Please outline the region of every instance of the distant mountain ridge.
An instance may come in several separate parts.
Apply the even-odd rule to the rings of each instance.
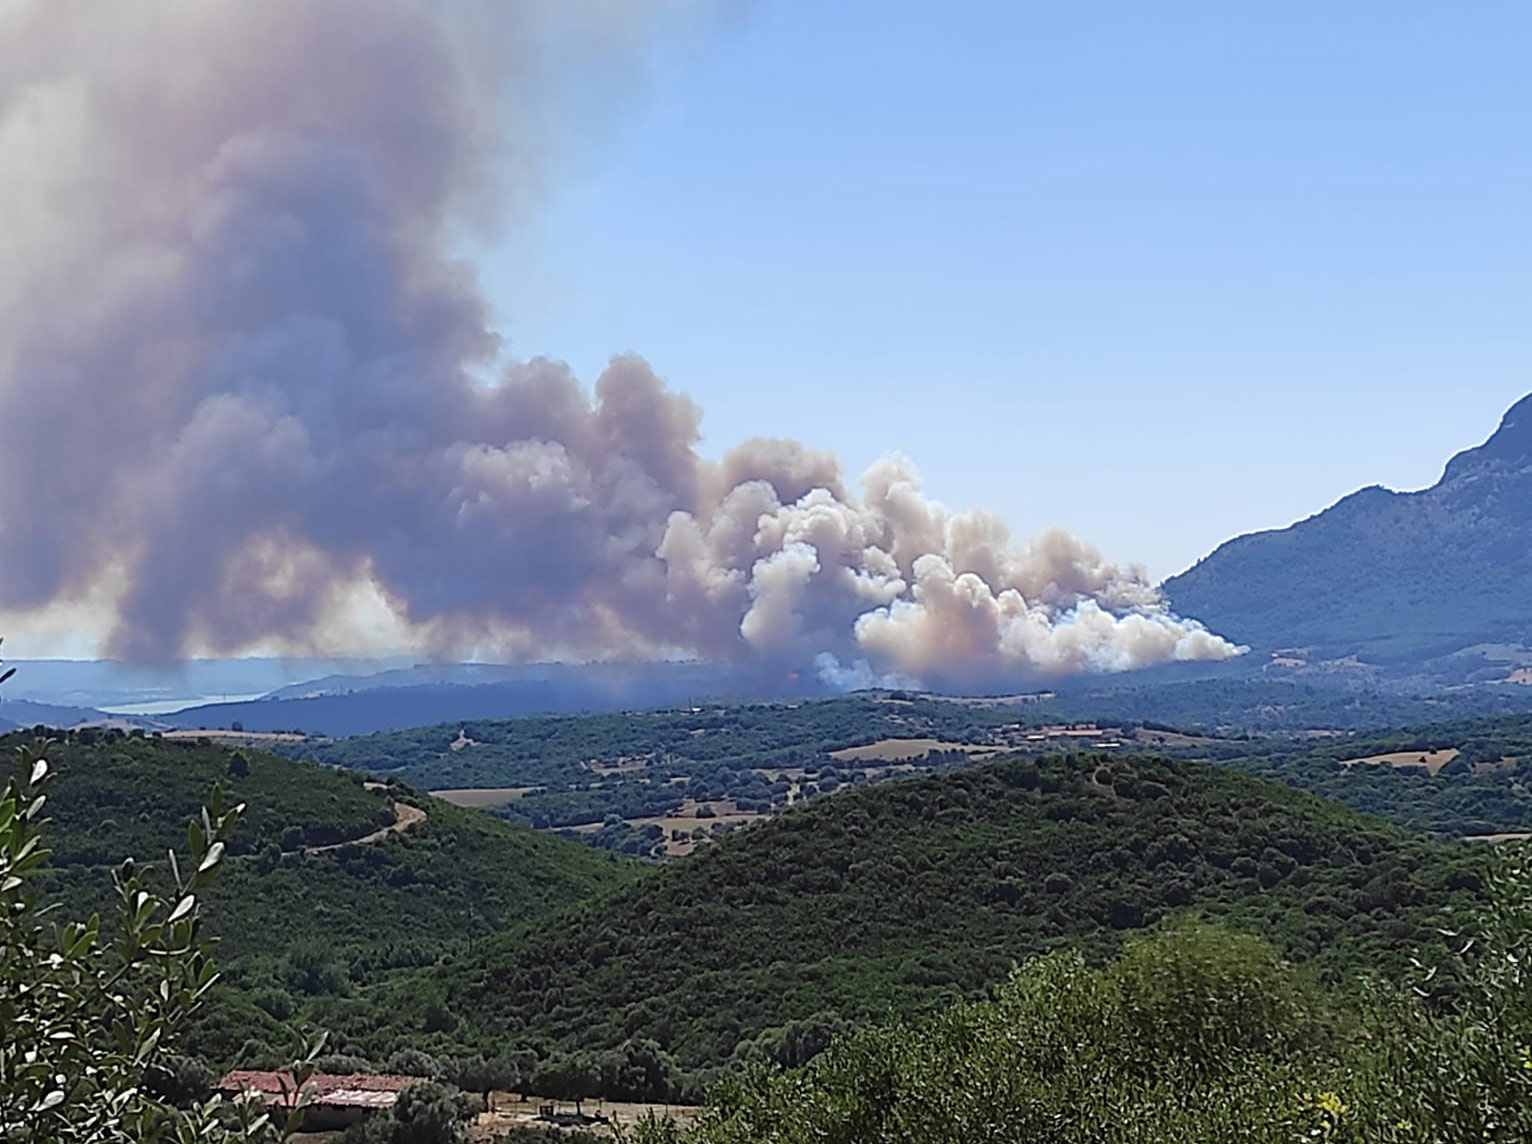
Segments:
[[[783,678],[725,664],[697,662],[502,665],[427,665],[365,677],[335,676],[287,688],[259,700],[198,706],[158,717],[167,725],[189,729],[229,727],[237,721],[247,732],[300,730],[337,737],[467,720],[541,714],[577,714],[663,707],[728,697],[789,698],[822,695],[827,689],[815,676],[799,675]]]
[[[1165,582],[1164,589],[1178,612],[1196,617],[1221,634],[1262,651],[1302,647],[1333,657],[1355,653],[1379,662],[1428,659],[1480,644],[1532,644],[1532,398],[1531,394],[1509,409],[1496,432],[1483,444],[1453,456],[1437,484],[1417,492],[1397,492],[1375,485],[1351,494],[1323,512],[1284,529],[1249,534],[1228,541],[1188,571]]]
[[[58,728],[66,728],[91,724],[114,724],[124,726],[147,726],[148,720],[130,716],[114,716],[90,707],[67,706],[12,699],[5,699],[0,705],[0,731],[40,725]]]

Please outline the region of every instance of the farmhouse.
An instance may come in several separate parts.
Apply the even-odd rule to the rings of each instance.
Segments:
[[[372,1113],[391,1109],[403,1090],[418,1082],[419,1078],[409,1076],[356,1074],[340,1075],[314,1073],[305,1083],[300,1097],[292,1073],[243,1070],[233,1070],[223,1077],[218,1086],[219,1093],[230,1099],[245,1095],[275,1109],[291,1110],[301,1102],[305,1109],[300,1129],[304,1131],[319,1131],[344,1128]]]

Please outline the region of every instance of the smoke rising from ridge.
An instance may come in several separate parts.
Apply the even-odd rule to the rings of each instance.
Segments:
[[[463,230],[527,210],[544,180],[561,94],[582,68],[607,72],[670,4],[632,0],[224,0],[143,0],[111,6],[76,0],[0,0],[0,212],[9,230],[0,284],[0,610],[15,612],[86,598],[111,602],[110,654],[149,660],[262,646],[324,651],[355,637],[356,600],[370,601],[420,646],[445,654],[627,658],[687,654],[790,668],[817,663],[827,679],[968,684],[1238,654],[1230,643],[1170,613],[1139,569],[1116,565],[1061,531],[1020,546],[993,515],[951,514],[925,497],[907,461],[880,461],[853,492],[834,458],[786,440],[748,441],[713,463],[696,453],[700,411],[635,356],[616,357],[588,393],[558,361],[503,362],[473,272],[450,253]]]

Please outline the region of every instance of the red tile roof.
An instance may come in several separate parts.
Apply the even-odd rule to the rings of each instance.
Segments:
[[[304,1084],[304,1094],[309,1105],[379,1108],[390,1108],[395,1102],[400,1092],[421,1080],[416,1077],[392,1075],[358,1074],[339,1075],[315,1073]],[[291,1107],[295,1105],[295,1080],[291,1073],[248,1070],[233,1070],[219,1081],[218,1090],[231,1095],[253,1093],[263,1103]]]

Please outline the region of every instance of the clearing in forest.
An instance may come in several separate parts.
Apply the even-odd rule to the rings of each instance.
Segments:
[[[690,838],[691,832],[699,828],[709,833],[719,825],[739,826],[768,816],[760,812],[740,810],[731,798],[701,803],[688,799],[670,815],[634,817],[624,820],[632,827],[641,829],[650,825],[659,826],[663,832],[667,856],[674,857],[685,855],[695,849],[696,841]],[[577,834],[593,834],[602,829],[603,823],[588,823],[568,828]],[[680,831],[687,836],[684,840],[672,838],[672,831]],[[704,806],[712,812],[708,817],[698,815]]]
[[[1398,751],[1343,761],[1343,766],[1362,765],[1386,765],[1398,768],[1423,768],[1433,775],[1437,774],[1444,766],[1456,759],[1460,752],[1456,747],[1432,751]]]
[[[649,759],[645,756],[624,756],[611,761],[594,759],[585,761],[582,765],[588,770],[602,776],[633,773],[647,769],[649,765]]]
[[[434,790],[427,792],[432,796],[462,808],[483,809],[504,806],[521,798],[527,794],[543,788],[535,786],[522,787],[462,788]]]
[[[865,745],[846,748],[830,752],[831,757],[843,761],[851,760],[864,761],[868,760],[893,761],[921,758],[931,751],[963,751],[976,759],[986,758],[999,752],[1000,748],[927,738],[889,738]]]

